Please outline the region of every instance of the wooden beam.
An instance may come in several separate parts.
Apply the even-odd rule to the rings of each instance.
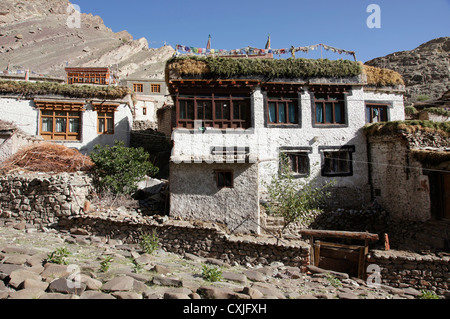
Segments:
[[[303,236],[324,237],[341,238],[364,240],[376,241],[379,240],[378,234],[374,234],[366,232],[356,232],[346,231],[324,230],[314,230],[307,229],[303,230],[300,230],[300,234]]]

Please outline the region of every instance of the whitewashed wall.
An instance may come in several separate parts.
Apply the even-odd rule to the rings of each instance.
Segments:
[[[404,112],[402,95],[373,92],[364,92],[363,86],[354,86],[350,93],[346,95],[346,116],[348,125],[340,127],[329,128],[323,127],[313,127],[311,95],[307,88],[299,94],[301,118],[301,128],[265,128],[263,93],[258,89],[252,94],[252,114],[253,128],[247,130],[237,129],[220,130],[208,129],[203,133],[198,130],[175,129],[172,136],[174,143],[171,160],[175,163],[208,162],[214,162],[218,160],[211,155],[211,147],[242,146],[250,148],[250,162],[259,162],[259,170],[260,192],[263,198],[266,191],[265,185],[270,182],[271,177],[278,172],[279,147],[310,147],[312,151],[309,155],[310,163],[310,179],[317,177],[319,182],[325,182],[334,179],[341,193],[348,196],[336,196],[335,201],[340,201],[345,204],[365,202],[369,199],[370,193],[368,175],[367,144],[363,129],[365,122],[365,100],[388,102],[391,106],[388,111],[390,120],[404,120]],[[349,176],[325,177],[321,176],[321,154],[318,147],[354,146],[355,151],[352,155],[353,165],[353,174]],[[299,182],[304,181],[303,177]]]
[[[62,144],[68,147],[75,148],[86,154],[92,151],[96,144],[109,145],[113,145],[115,140],[124,141],[126,146],[129,146],[130,135],[130,131],[132,127],[133,116],[130,107],[126,104],[120,104],[117,110],[114,114],[114,134],[105,134],[101,135],[97,134],[97,112],[93,110],[92,104],[86,104],[86,111],[82,112],[82,123],[81,140],[77,141],[57,141],[56,143]],[[39,111],[35,106],[33,100],[22,100],[15,98],[0,98],[0,119],[7,121],[13,122],[27,134],[34,136],[39,136]]]

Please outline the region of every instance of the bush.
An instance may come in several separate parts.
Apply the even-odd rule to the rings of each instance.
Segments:
[[[280,174],[275,174],[268,186],[268,193],[269,197],[268,204],[268,211],[283,218],[284,223],[281,233],[292,223],[298,222],[303,226],[309,225],[320,211],[320,206],[325,204],[327,199],[331,196],[330,189],[335,184],[334,180],[326,183],[322,185],[318,185],[316,179],[301,181],[296,180],[291,172],[287,156],[283,152],[280,156]]]
[[[136,190],[136,185],[145,175],[154,176],[160,170],[148,161],[149,155],[143,148],[129,148],[124,146],[124,142],[120,141],[116,141],[114,146],[110,147],[109,145],[104,146],[100,145],[96,145],[90,156],[95,165],[93,169],[94,177],[94,181],[99,192],[109,191],[115,194],[122,193],[126,193],[130,194]]]
[[[61,264],[66,265],[68,264],[68,261],[66,259],[70,254],[70,252],[64,247],[60,248],[58,248],[47,255],[47,257],[46,261],[49,263]]]
[[[151,255],[152,254],[158,249],[159,245],[159,239],[155,230],[153,230],[152,234],[143,233],[142,231],[141,236],[141,238],[140,245],[144,253],[150,254]]]
[[[223,275],[221,270],[218,268],[213,266],[203,265],[202,270],[202,278],[207,281],[211,282],[215,282],[220,281],[223,279]]]

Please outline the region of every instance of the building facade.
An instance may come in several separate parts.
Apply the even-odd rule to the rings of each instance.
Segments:
[[[333,180],[335,184],[330,204],[342,207],[360,206],[371,201],[367,152],[367,141],[362,128],[368,123],[404,119],[403,95],[401,90],[380,90],[375,87],[369,88],[364,75],[341,77],[325,77],[309,79],[273,79],[268,81],[255,78],[210,79],[181,76],[173,72],[169,77],[169,89],[174,99],[176,122],[172,135],[174,145],[171,158],[171,215],[187,218],[211,220],[226,224],[229,229],[238,231],[260,233],[260,223],[259,202],[267,198],[267,184],[279,173],[280,154],[286,154],[292,172],[299,182],[311,180],[321,183]]]
[[[2,120],[12,122],[26,134],[32,136],[39,136],[44,140],[62,144],[68,147],[77,149],[84,154],[91,152],[96,144],[113,145],[115,140],[122,140],[129,146],[129,134],[132,124],[132,113],[128,102],[123,100],[107,100],[60,97],[48,97],[36,96],[32,98],[22,99],[15,97],[0,96],[0,112]]]

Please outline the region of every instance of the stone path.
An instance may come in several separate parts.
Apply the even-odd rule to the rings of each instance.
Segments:
[[[240,265],[230,265],[215,259],[203,258],[189,254],[182,256],[160,250],[151,255],[142,252],[138,245],[130,245],[114,240],[82,234],[58,233],[52,230],[43,232],[32,229],[18,229],[2,226],[0,230],[0,299],[201,299],[205,298],[224,299],[415,299],[420,293],[414,289],[399,289],[381,285],[381,287],[368,287],[364,281],[338,273],[331,274],[311,267],[311,273],[301,273],[299,268],[286,266],[278,262],[262,267],[248,267]],[[217,267],[222,271],[223,279],[219,282],[210,282],[202,279],[202,270],[206,265]],[[70,254],[66,259],[68,266],[47,262],[48,254],[64,247]]]

